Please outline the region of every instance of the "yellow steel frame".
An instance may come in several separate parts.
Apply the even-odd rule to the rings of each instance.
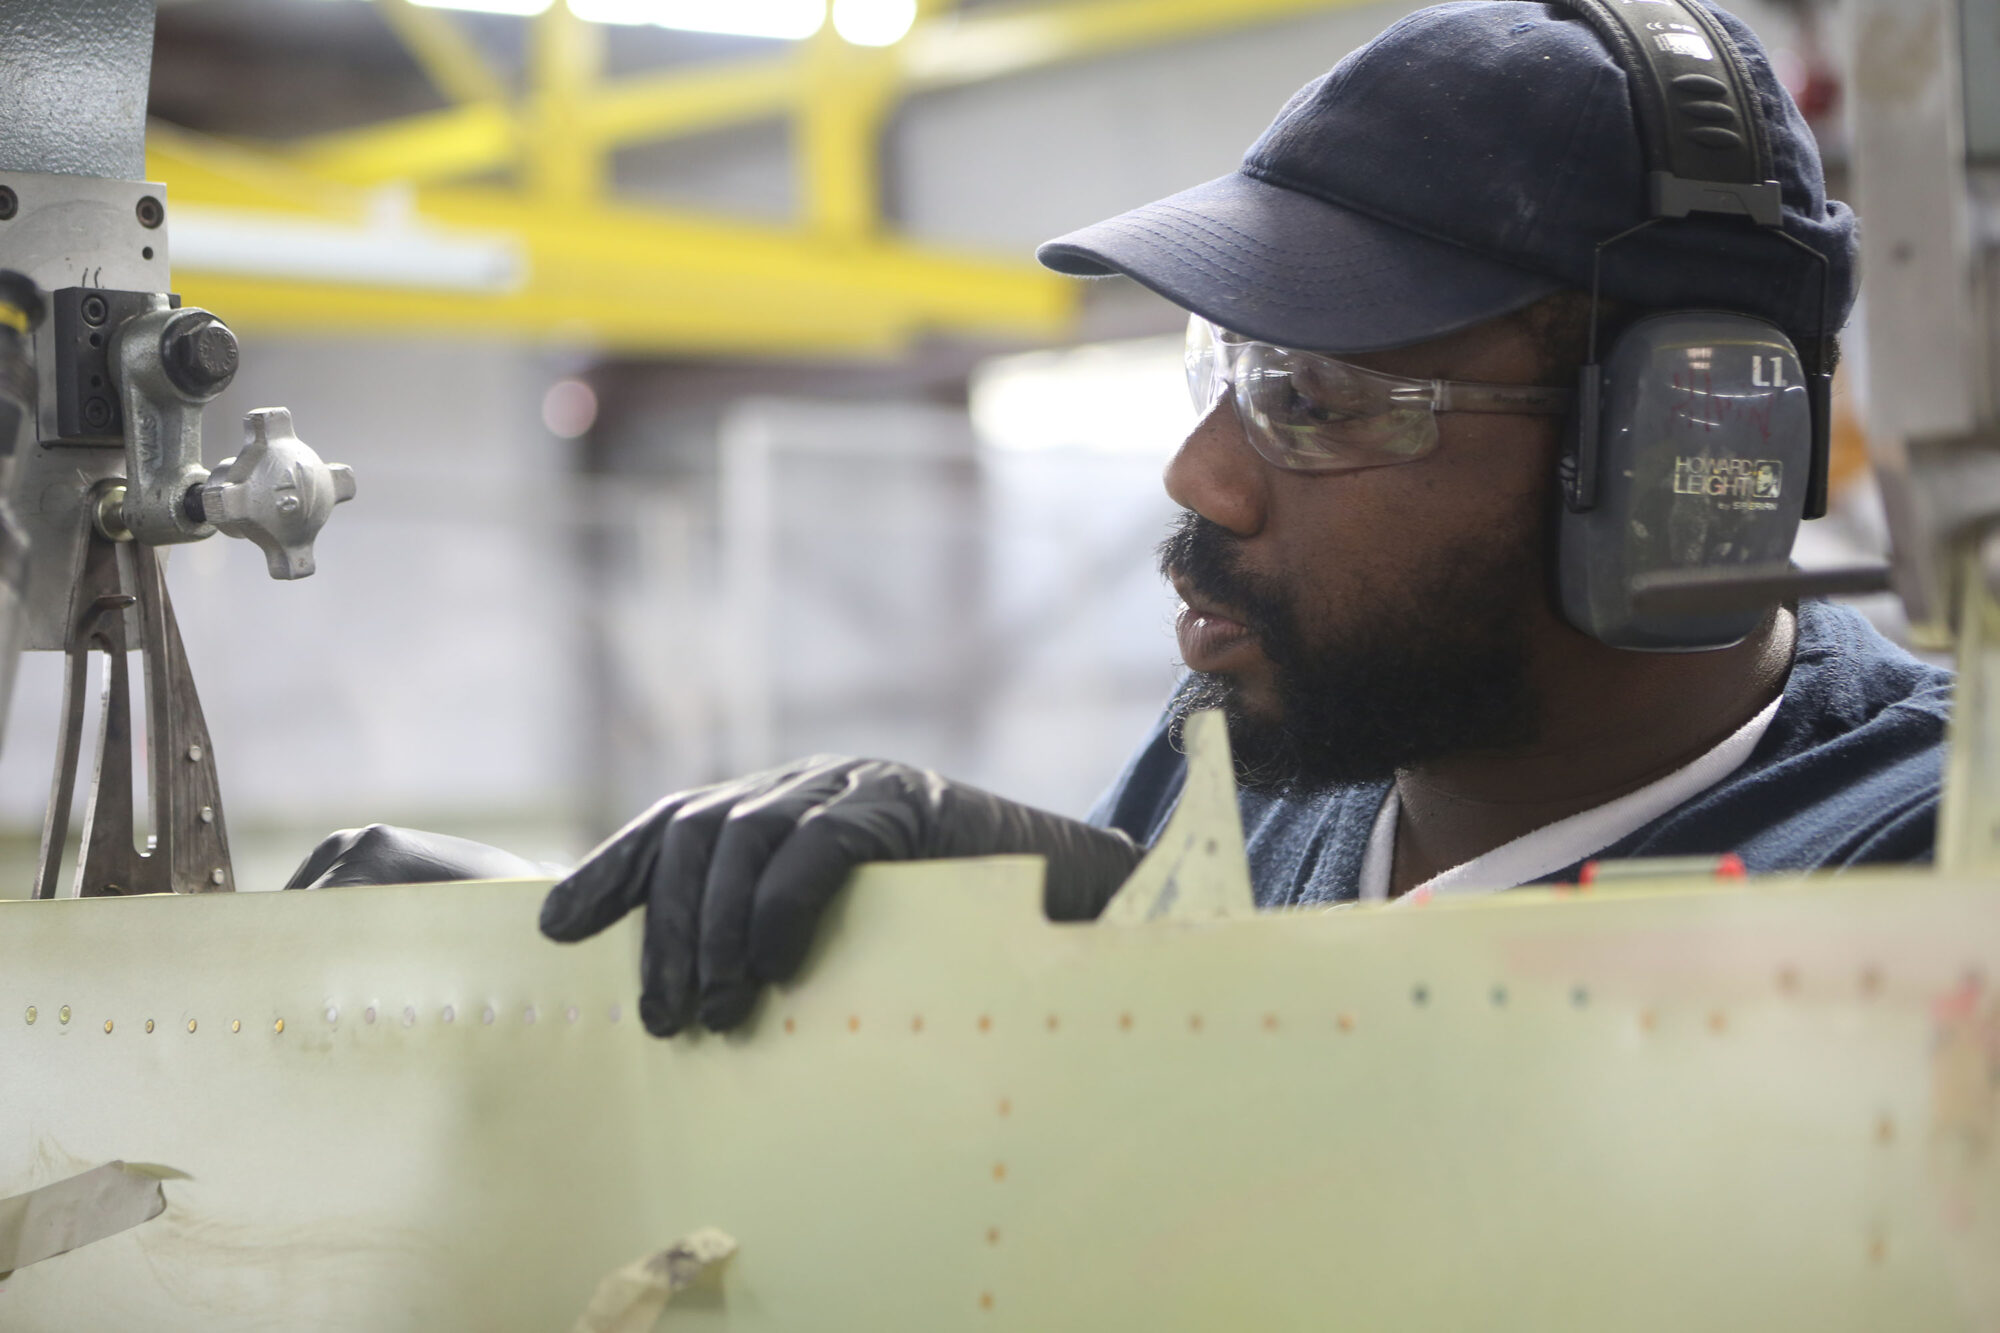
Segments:
[[[280,146],[222,142],[156,124],[149,145],[149,175],[167,184],[174,207],[367,224],[387,192],[406,199],[413,224],[512,240],[524,260],[522,281],[511,291],[436,290],[232,274],[176,263],[176,284],[185,296],[249,328],[453,333],[566,341],[637,353],[889,356],[928,331],[1027,340],[1060,336],[1074,316],[1075,289],[1020,258],[952,253],[891,235],[880,215],[879,145],[885,118],[907,94],[1367,2],[1360,0],[1042,0],[954,15],[949,0],[925,0],[912,33],[890,49],[855,48],[828,30],[779,56],[611,79],[601,76],[603,29],[576,19],[561,0],[533,22],[526,95],[516,97],[447,14],[402,0],[376,0],[381,14],[450,105],[441,110]],[[620,200],[607,185],[614,150],[777,117],[793,121],[801,215],[790,225],[759,224]]]

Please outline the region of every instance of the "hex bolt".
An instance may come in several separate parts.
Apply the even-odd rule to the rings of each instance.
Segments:
[[[104,324],[108,318],[109,312],[108,304],[102,296],[93,294],[84,298],[80,305],[80,313],[87,323],[95,326]]]
[[[208,394],[218,392],[230,382],[239,366],[239,346],[233,333],[219,321],[198,318],[168,326],[162,353],[172,376],[181,387],[193,393]]]
[[[200,762],[204,756],[203,747],[199,744],[191,744],[185,755],[190,762]]]
[[[210,881],[213,885],[220,886],[224,885],[228,879],[225,870],[221,868],[211,870]]]
[[[136,216],[141,225],[148,229],[157,229],[164,220],[164,208],[160,200],[155,196],[147,195],[141,197],[137,202],[135,209]]]
[[[16,191],[11,187],[0,185],[0,221],[11,219],[17,215],[19,208],[19,200]]]
[[[204,824],[213,824],[215,817],[213,806],[203,806],[199,813],[199,819]]]

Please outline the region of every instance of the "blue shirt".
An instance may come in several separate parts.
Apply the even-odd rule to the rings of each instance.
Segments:
[[[1730,776],[1596,854],[1591,859],[1738,854],[1751,873],[1836,868],[1869,863],[1929,861],[1933,853],[1952,674],[1920,661],[1888,641],[1853,610],[1818,601],[1800,604],[1794,659],[1779,709],[1750,758]],[[1239,794],[1253,886],[1260,906],[1271,908],[1354,900],[1369,837],[1391,783],[1382,781],[1301,796]],[[1184,778],[1184,759],[1169,743],[1164,715],[1090,816],[1091,822],[1124,830],[1144,846],[1154,842],[1177,802]],[[1575,882],[1581,862],[1538,882]]]

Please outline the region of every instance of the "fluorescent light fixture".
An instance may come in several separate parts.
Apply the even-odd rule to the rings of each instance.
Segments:
[[[571,11],[585,21],[626,26],[655,26],[678,30],[775,39],[801,40],[817,34],[827,19],[827,0],[566,0]],[[890,45],[909,31],[916,14],[916,0],[842,0],[834,6],[841,36],[859,45]],[[537,16],[563,0],[410,0],[423,7],[526,17]]]
[[[681,30],[766,38],[799,40],[816,35],[826,20],[826,0],[567,0],[577,18],[606,24],[649,25]]]
[[[917,0],[833,0],[832,21],[839,36],[855,45],[882,47],[897,43],[910,31],[917,15]]]
[[[1197,422],[1186,387],[1183,337],[1176,335],[996,357],[975,368],[970,387],[970,413],[977,437],[988,448],[1022,452],[1061,449],[1168,457]]]
[[[551,0],[410,0],[413,4],[423,7],[517,16],[536,16],[550,8]]]
[[[525,278],[526,262],[516,241],[499,235],[438,229],[403,221],[355,225],[317,221],[289,215],[181,206],[173,215],[171,257],[176,268],[218,274],[388,288],[502,293],[516,289]]]

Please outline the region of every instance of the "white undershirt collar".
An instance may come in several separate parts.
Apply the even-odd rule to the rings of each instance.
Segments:
[[[1578,862],[1612,844],[1723,780],[1745,763],[1765,733],[1782,702],[1782,694],[1726,739],[1686,766],[1631,793],[1530,832],[1480,856],[1438,874],[1417,887],[1428,893],[1484,893],[1528,883]],[[1385,902],[1389,895],[1400,803],[1393,783],[1374,821],[1360,876],[1360,899],[1365,902]]]

